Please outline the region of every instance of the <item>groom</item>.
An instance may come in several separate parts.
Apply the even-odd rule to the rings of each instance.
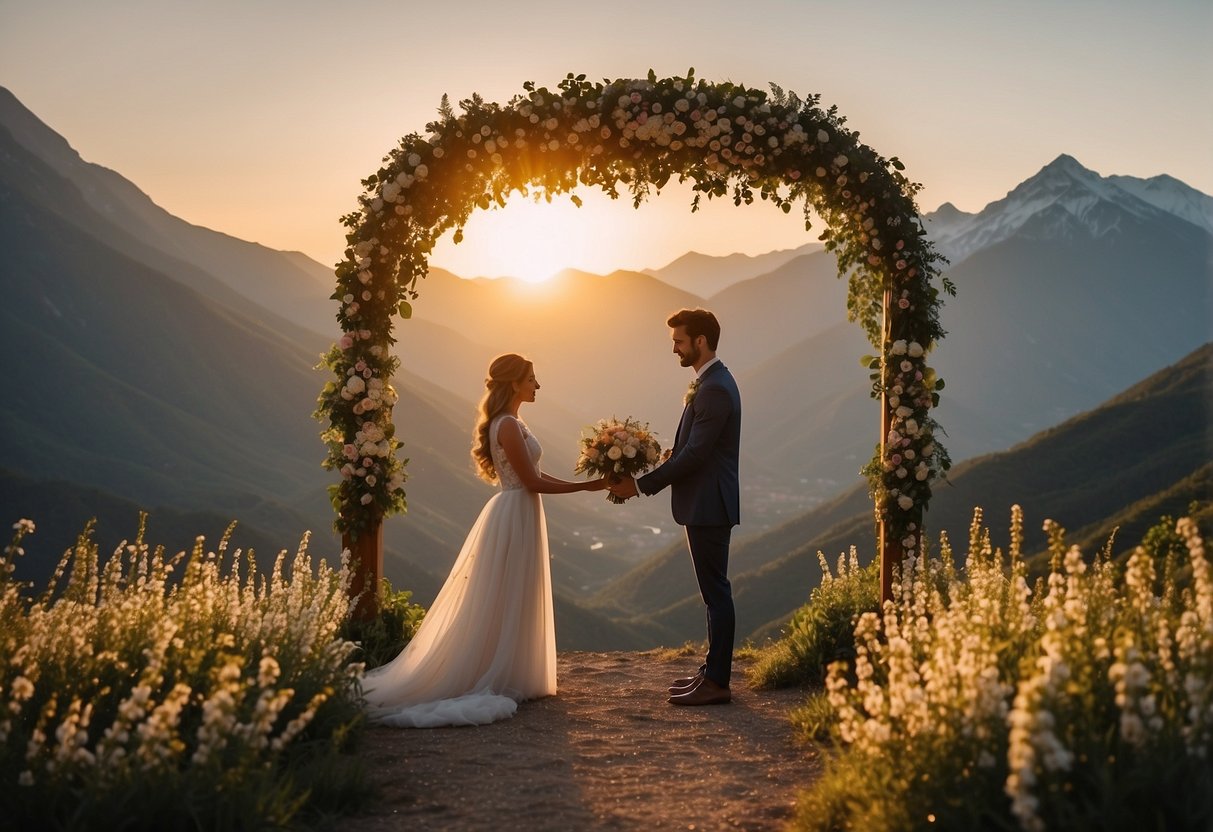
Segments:
[[[624,476],[609,489],[618,497],[655,494],[670,485],[673,520],[684,527],[695,573],[707,611],[708,649],[706,660],[694,676],[675,681],[669,690],[671,705],[720,705],[731,701],[730,682],[735,623],[734,607],[727,572],[731,528],[739,523],[739,457],[741,409],[740,395],[732,374],[715,355],[721,328],[714,314],[704,309],[681,310],[668,319],[674,350],[684,367],[692,367],[697,374],[686,395],[686,403],[668,460],[639,479]]]

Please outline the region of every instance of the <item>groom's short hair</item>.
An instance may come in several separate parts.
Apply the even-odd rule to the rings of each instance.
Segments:
[[[713,313],[700,307],[695,309],[682,309],[672,315],[667,321],[667,325],[672,328],[684,326],[688,336],[693,340],[701,335],[705,336],[709,349],[715,352],[718,344],[721,330],[720,324]]]

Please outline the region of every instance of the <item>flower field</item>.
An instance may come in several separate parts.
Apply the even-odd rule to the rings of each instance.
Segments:
[[[1022,519],[1016,506],[1008,553],[994,549],[977,511],[962,571],[957,571],[947,537],[941,538],[938,555],[916,560],[898,586],[897,601],[856,616],[853,660],[830,664],[824,691],[811,696],[796,719],[808,737],[829,747],[825,774],[799,801],[797,824],[801,829],[1208,829],[1213,821],[1213,574],[1195,523],[1185,518],[1169,530],[1181,543],[1182,556],[1140,545],[1122,567],[1100,556],[1091,561],[1065,543],[1063,530],[1048,522],[1052,558],[1050,575],[1030,586],[1020,547]],[[869,582],[873,576],[852,566],[831,581]],[[863,598],[862,588],[833,587],[826,598]]]
[[[199,538],[191,554],[170,557],[144,543],[142,531],[102,564],[88,528],[65,557],[46,591],[32,599],[12,578],[13,564],[34,524],[22,519],[0,561],[0,817],[20,828],[107,828],[160,829],[286,827],[311,813],[333,812],[359,795],[357,759],[341,753],[359,719],[355,680],[361,665],[350,661],[355,645],[341,637],[349,606],[347,571],[311,561],[305,536],[293,559],[281,552],[270,575],[259,574],[250,553],[227,552],[227,536],[210,552]]]

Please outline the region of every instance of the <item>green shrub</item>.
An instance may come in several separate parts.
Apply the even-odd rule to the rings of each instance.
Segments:
[[[823,575],[822,583],[811,591],[809,602],[794,614],[783,637],[761,651],[749,672],[750,683],[759,688],[817,685],[824,683],[827,667],[832,661],[854,658],[854,627],[859,614],[879,610],[879,564],[874,563],[862,568],[858,566],[856,550],[852,548],[849,559],[839,556],[836,575],[832,575],[823,553],[818,553]]]
[[[410,602],[412,591],[394,591],[386,578],[381,580],[378,611],[376,617],[368,621],[348,620],[343,631],[343,637],[359,646],[354,656],[368,669],[380,666],[394,659],[411,640],[424,618],[425,608]]]

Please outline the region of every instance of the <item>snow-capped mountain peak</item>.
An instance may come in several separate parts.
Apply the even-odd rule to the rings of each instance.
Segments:
[[[977,251],[1018,234],[1027,234],[1036,238],[1065,237],[1084,234],[1097,238],[1116,233],[1127,219],[1147,221],[1175,215],[1208,231],[1213,231],[1213,199],[1169,177],[1140,180],[1129,177],[1102,177],[1067,154],[1062,154],[1031,177],[1018,185],[1002,199],[989,204],[978,214],[966,214],[947,204],[924,218],[928,232],[941,251],[955,264]]]
[[[1162,174],[1146,179],[1118,175],[1110,176],[1107,181],[1162,210],[1183,218],[1213,234],[1213,198],[1166,174]]]

